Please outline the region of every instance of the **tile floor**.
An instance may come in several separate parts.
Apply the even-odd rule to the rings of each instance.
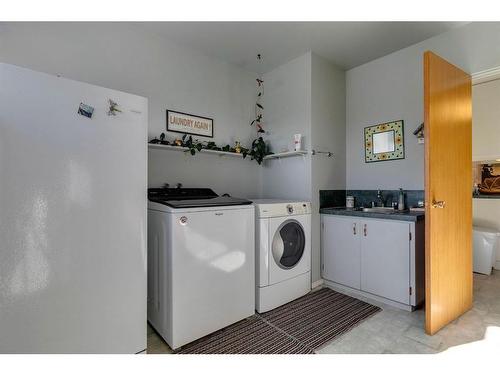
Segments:
[[[474,306],[471,310],[433,336],[429,336],[424,333],[424,311],[407,312],[369,301],[382,307],[383,311],[368,319],[344,335],[319,350],[318,353],[331,354],[339,353],[372,354],[422,354],[478,350],[482,352],[490,350],[495,351],[500,351],[500,271],[496,271],[490,276],[474,274]],[[173,352],[148,324],[148,354],[170,353]]]
[[[147,354],[171,354],[172,350],[160,336],[156,333],[152,327],[148,323],[147,330]]]

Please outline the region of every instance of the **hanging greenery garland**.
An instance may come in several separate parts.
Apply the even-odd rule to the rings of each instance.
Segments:
[[[258,78],[256,79],[257,85],[257,96],[255,106],[255,116],[251,123],[250,124],[251,126],[255,125],[258,133],[265,133],[265,132],[262,125],[263,121],[263,112],[264,108],[262,104],[261,103],[264,93],[264,82],[262,79]]]
[[[233,147],[228,144],[224,146],[218,146],[214,141],[204,141],[194,140],[191,135],[184,134],[181,139],[177,139],[170,141],[166,139],[165,133],[161,133],[160,137],[152,139],[149,143],[154,144],[158,144],[174,146],[188,148],[185,152],[189,152],[192,156],[204,149],[217,151],[238,153],[242,154],[243,158],[250,156],[251,160],[256,160],[259,165],[261,164],[265,156],[272,154],[268,149],[268,148],[262,137],[259,137],[253,141],[250,148],[248,148],[241,146],[240,142],[236,142],[235,146]]]

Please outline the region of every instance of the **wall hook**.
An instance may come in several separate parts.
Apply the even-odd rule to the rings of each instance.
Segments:
[[[311,149],[311,155],[324,154],[328,156],[326,157],[330,157],[329,158],[333,156],[333,153],[328,151],[317,151],[313,149],[312,151]]]

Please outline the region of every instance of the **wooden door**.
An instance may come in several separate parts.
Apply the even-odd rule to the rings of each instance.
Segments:
[[[472,125],[471,76],[431,52],[424,52],[424,99],[425,145],[426,249],[426,333],[433,334],[468,310],[472,307],[472,247],[471,243],[472,229]]]
[[[321,237],[323,269],[322,278],[356,289],[360,289],[360,237],[359,233],[360,229],[356,218],[338,217],[331,215],[322,215],[322,239]]]
[[[408,305],[410,304],[410,224],[406,222],[401,222],[389,220],[364,220],[360,223],[362,232],[361,247],[361,290],[399,302]]]

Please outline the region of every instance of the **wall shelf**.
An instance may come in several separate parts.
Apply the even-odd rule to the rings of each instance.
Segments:
[[[154,144],[148,143],[148,148],[150,149],[167,150],[176,151],[180,151],[185,152],[189,150],[187,147],[176,146],[170,145]],[[243,156],[241,153],[229,152],[214,150],[202,149],[200,152],[202,153],[213,154],[221,156],[226,156],[237,157],[242,158]]]
[[[268,155],[264,157],[264,160],[280,159],[283,158],[297,156],[303,156],[308,154],[308,151],[289,151]],[[170,145],[154,144],[148,143],[148,149],[166,150],[175,151],[180,151],[185,152],[189,150],[187,147],[176,146]],[[229,152],[214,150],[203,149],[199,152],[203,153],[212,154],[220,156],[226,156],[242,158],[243,156],[241,153]]]
[[[264,160],[279,159],[288,157],[299,156],[304,156],[308,154],[308,151],[289,151],[285,152],[277,153],[269,155],[268,155],[264,157]]]

